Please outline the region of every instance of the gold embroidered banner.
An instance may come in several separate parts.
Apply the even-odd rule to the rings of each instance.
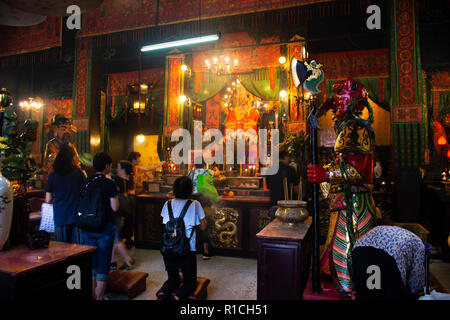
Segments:
[[[179,116],[180,104],[179,99],[181,87],[181,82],[180,70],[182,62],[182,58],[174,57],[169,57],[168,60],[169,72],[168,87],[169,93],[168,91],[167,120],[167,127],[177,128],[179,125]]]
[[[88,96],[87,81],[90,81],[90,73],[88,61],[89,51],[88,47],[89,43],[88,39],[82,39],[78,41],[77,49],[76,70],[76,91],[74,117],[82,118],[86,116],[86,105],[88,102]]]
[[[141,71],[139,76],[139,71],[109,74],[108,77],[108,95],[127,95],[127,84],[137,84],[140,77],[140,83],[149,84],[153,84],[153,89],[158,88],[162,88],[164,84],[164,68],[156,68],[152,69],[142,70]]]
[[[324,2],[329,2],[329,0],[260,0],[256,1],[242,0],[201,1],[190,1],[168,0],[145,0],[141,1],[129,0],[110,0],[104,2],[100,7],[83,15],[82,28],[77,35],[82,37],[136,29],[158,25],[172,24],[195,20],[199,20],[199,11],[202,19],[219,17],[266,11]]]
[[[446,71],[442,72],[436,73],[431,76],[430,86],[432,91],[450,91],[450,72]]]
[[[389,49],[384,48],[382,49],[338,52],[319,54],[308,57],[323,65],[323,66],[325,72],[326,80],[344,79],[348,77],[359,78],[382,77],[389,77]]]
[[[414,20],[415,20],[413,7],[414,1],[408,0],[398,0],[396,4],[396,15],[397,55],[398,71],[397,69],[398,81],[399,104],[403,106],[416,104],[417,102],[416,86],[417,88],[415,57],[416,59],[414,24]]]
[[[44,119],[45,123],[50,123],[51,119],[57,114],[62,114],[66,117],[68,118],[72,118],[72,106],[73,100],[71,99],[66,99],[62,100],[52,100],[47,103],[44,110]]]
[[[43,50],[59,46],[61,46],[62,28],[62,21],[60,17],[49,17],[44,21],[38,25],[27,27],[22,27],[0,26],[0,42],[1,44],[0,57],[25,53]]]

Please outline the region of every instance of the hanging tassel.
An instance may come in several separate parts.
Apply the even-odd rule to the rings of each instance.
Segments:
[[[276,85],[275,78],[275,67],[271,67],[269,68],[270,78],[270,89],[273,90],[274,90]]]
[[[114,117],[115,111],[115,97],[113,94],[112,98],[111,111],[111,116]]]
[[[127,124],[127,120],[128,108],[128,103],[125,103],[125,115],[124,113],[125,120],[125,124]]]
[[[150,121],[150,126],[154,125],[153,124],[154,112],[154,108],[155,108],[154,104],[151,104],[151,108]]]
[[[196,80],[195,93],[199,93],[201,88],[202,74],[202,72],[197,72],[195,73],[196,77]]]
[[[141,124],[140,126],[141,120],[141,114],[139,111],[138,116],[138,134],[142,133],[141,132]]]

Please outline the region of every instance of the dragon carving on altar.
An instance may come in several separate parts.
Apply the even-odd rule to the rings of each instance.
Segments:
[[[239,213],[235,210],[231,208],[217,208],[213,216],[214,223],[214,227],[211,233],[213,245],[217,247],[233,248],[237,248],[239,243],[237,235],[237,225]]]
[[[330,219],[328,232],[325,244],[321,251],[320,262],[320,267],[322,274],[331,275],[336,283],[338,291],[344,296],[350,296],[353,290],[353,286],[351,277],[352,271],[351,253],[354,242],[367,233],[374,225],[376,214],[376,209],[370,188],[373,183],[373,150],[375,146],[375,135],[372,127],[373,119],[373,112],[368,100],[368,94],[366,88],[360,83],[349,78],[347,80],[339,81],[333,85],[333,92],[337,95],[327,99],[318,110],[316,116],[319,117],[329,110],[333,111],[334,126],[337,136],[334,149],[338,155],[335,161],[328,164],[324,167],[317,165],[308,165],[308,181],[314,183],[321,183],[326,182],[331,185],[328,196],[329,201]],[[362,119],[362,111],[367,108],[369,115],[368,119]]]

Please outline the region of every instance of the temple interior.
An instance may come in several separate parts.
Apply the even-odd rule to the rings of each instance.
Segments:
[[[263,1],[73,0],[70,7],[62,0],[0,1],[0,300],[26,301],[41,297],[93,300],[371,300],[450,300],[450,2],[443,0],[269,0]]]

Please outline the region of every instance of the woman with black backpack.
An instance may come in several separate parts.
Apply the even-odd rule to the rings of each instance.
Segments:
[[[168,274],[168,279],[161,288],[161,292],[158,296],[158,300],[162,300],[169,299],[171,292],[178,288],[181,280],[179,274],[180,268],[183,275],[183,285],[178,289],[174,298],[178,300],[187,298],[196,288],[197,271],[195,227],[199,226],[201,230],[206,230],[206,221],[204,212],[202,206],[198,201],[188,199],[192,196],[193,188],[193,184],[191,178],[184,176],[175,180],[173,188],[173,194],[175,198],[166,202],[163,207],[161,214],[165,226],[162,250],[166,270]]]

